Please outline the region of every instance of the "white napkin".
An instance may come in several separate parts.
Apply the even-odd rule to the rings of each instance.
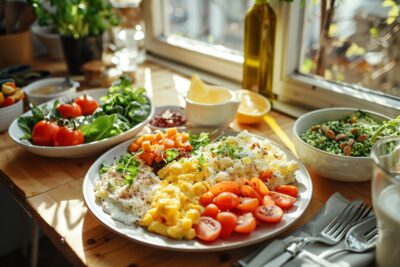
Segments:
[[[281,240],[275,240],[269,244],[266,249],[263,248],[261,253],[255,257],[254,253],[238,261],[236,265],[239,266],[261,266],[282,253],[283,253],[287,245],[293,237],[306,236],[317,236],[326,225],[346,206],[349,201],[344,198],[339,193],[335,193],[330,197],[325,205],[317,215],[308,223],[296,231],[291,235]],[[329,258],[330,262],[336,263],[340,262],[342,266],[362,267],[367,266],[374,261],[374,250],[363,253],[356,253],[346,252],[340,253]],[[305,246],[305,249],[317,255],[329,248],[336,247],[344,247],[344,242],[343,240],[335,246],[328,246],[318,242],[312,243]],[[308,266],[303,260],[296,257],[284,265],[285,267],[289,267]],[[263,253],[268,251],[269,256],[267,259]]]

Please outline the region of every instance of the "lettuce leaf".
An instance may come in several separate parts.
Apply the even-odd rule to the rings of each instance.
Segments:
[[[92,141],[97,141],[117,135],[130,129],[130,125],[117,116],[117,114],[110,115],[103,115],[95,118],[91,124],[81,125],[80,129],[85,139],[85,143],[94,142]]]

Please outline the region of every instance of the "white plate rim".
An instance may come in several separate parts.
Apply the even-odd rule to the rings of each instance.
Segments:
[[[235,234],[226,240],[219,239],[210,244],[196,240],[176,240],[149,232],[141,227],[131,225],[127,225],[114,220],[107,214],[102,209],[101,205],[96,202],[92,184],[98,179],[98,167],[109,157],[116,158],[120,156],[122,151],[126,151],[129,145],[134,139],[131,139],[122,143],[115,147],[107,151],[96,160],[89,169],[83,180],[82,188],[84,200],[90,212],[106,227],[121,236],[129,239],[135,242],[155,248],[172,251],[189,252],[208,252],[223,251],[251,245],[267,240],[281,233],[289,228],[301,218],[307,209],[312,199],[313,189],[312,180],[310,175],[302,162],[293,155],[290,151],[278,144],[270,140],[273,145],[284,151],[289,160],[294,159],[299,165],[299,169],[296,173],[296,180],[302,184],[306,191],[299,192],[300,198],[292,209],[285,213],[283,220],[279,223],[275,225],[262,224],[250,235]],[[254,236],[266,229],[272,229],[271,232],[258,236]],[[252,134],[259,138],[269,140],[267,138]],[[288,214],[295,218],[289,217],[290,221],[287,221]],[[91,176],[93,172],[95,176]],[[236,240],[232,241],[233,237]]]

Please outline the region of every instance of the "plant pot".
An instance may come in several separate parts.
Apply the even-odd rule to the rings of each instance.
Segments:
[[[83,74],[82,68],[83,64],[89,61],[94,60],[101,60],[103,45],[102,36],[90,37],[84,37],[77,39],[67,36],[61,36],[61,40],[63,48],[64,53],[64,57],[66,61],[68,68],[69,73],[73,75],[79,74]]]
[[[33,54],[31,40],[31,31],[26,31],[20,33],[4,35],[0,35],[0,67],[11,66],[9,65],[27,64],[31,63]]]

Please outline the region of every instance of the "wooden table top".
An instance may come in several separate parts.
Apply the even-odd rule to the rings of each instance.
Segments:
[[[228,251],[202,254],[165,251],[148,247],[131,241],[116,234],[108,229],[89,212],[83,200],[82,189],[83,178],[91,165],[99,155],[93,157],[81,159],[57,159],[41,157],[30,153],[13,143],[6,131],[0,134],[0,180],[6,184],[8,188],[62,253],[75,265],[102,266],[183,266],[189,264],[193,267],[198,266],[230,266],[240,258],[246,256],[261,244]],[[156,106],[165,105],[184,105],[182,96],[188,88],[189,82],[188,78],[167,68],[148,62],[138,69],[137,85],[145,86]],[[279,236],[284,236],[306,223],[318,212],[328,198],[335,192],[339,192],[348,199],[361,199],[370,204],[370,183],[342,183],[318,177],[312,175],[314,189],[313,198],[307,210],[294,226]],[[251,132],[268,138],[278,143],[291,148],[290,140],[295,119],[275,111],[271,111],[266,121],[252,126],[247,126],[232,122],[231,127],[237,131],[245,129]],[[43,60],[34,66],[50,69],[51,63]],[[55,69],[61,73],[65,69],[65,65],[59,63]]]

